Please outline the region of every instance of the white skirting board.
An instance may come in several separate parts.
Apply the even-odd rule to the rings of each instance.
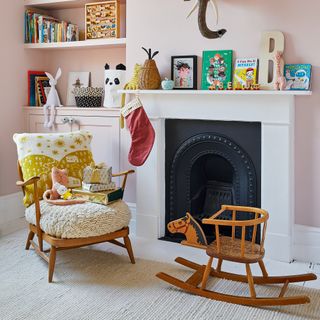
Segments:
[[[132,235],[136,236],[136,204],[134,203],[127,203],[128,206],[131,212],[131,216],[132,215],[129,227],[130,229],[130,235]]]
[[[313,227],[301,225],[295,225],[294,232],[294,245],[293,249],[294,259],[297,260],[307,262],[320,263],[320,228]]]
[[[0,196],[0,236],[13,232],[20,229],[25,225],[24,212],[24,207],[22,201],[23,196],[21,192],[15,193],[3,196]]]

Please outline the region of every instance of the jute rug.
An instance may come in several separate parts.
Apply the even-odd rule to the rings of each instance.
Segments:
[[[185,293],[162,282],[154,276],[157,272],[162,271],[183,278],[190,276],[190,271],[180,266],[142,260],[137,260],[136,265],[131,265],[126,256],[119,256],[107,252],[108,245],[67,251],[58,253],[57,264],[53,284],[47,284],[47,265],[31,251],[24,251],[26,232],[19,232],[0,239],[0,320],[18,319],[47,320],[56,319],[71,320],[90,320],[101,319],[105,320],[126,319],[154,320],[159,319],[219,319],[224,320],[235,319],[239,320],[308,319],[320,319],[320,291],[295,286],[291,288],[288,294],[306,294],[311,297],[312,303],[308,305],[271,308],[254,308],[235,305],[205,299]],[[211,283],[219,291],[227,293],[248,294],[248,289],[246,285],[214,279]],[[268,296],[279,293],[279,287],[262,287],[258,286],[257,293]]]

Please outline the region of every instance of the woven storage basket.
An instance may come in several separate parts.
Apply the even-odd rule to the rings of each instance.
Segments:
[[[100,88],[88,87],[86,88],[78,88],[74,89],[74,93],[77,107],[82,108],[97,108],[102,106],[103,94],[103,88]]]
[[[150,90],[155,89],[159,89],[161,84],[161,79],[159,71],[156,64],[155,60],[146,60],[143,66],[140,71],[139,76],[139,88],[142,89]]]

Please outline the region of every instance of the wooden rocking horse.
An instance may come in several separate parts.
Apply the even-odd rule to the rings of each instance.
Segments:
[[[302,304],[309,303],[310,299],[306,296],[285,296],[289,283],[308,281],[317,279],[316,275],[311,273],[298,275],[280,276],[269,276],[264,264],[263,259],[265,253],[264,246],[266,232],[267,222],[269,215],[267,211],[257,208],[226,205],[223,205],[219,211],[208,219],[203,219],[202,223],[214,226],[216,237],[215,241],[209,244],[201,227],[197,222],[189,213],[183,218],[173,221],[168,224],[168,230],[173,233],[180,233],[185,234],[186,240],[180,243],[206,250],[209,260],[207,265],[201,265],[179,257],[174,260],[178,263],[195,270],[194,274],[185,281],[180,280],[162,272],[157,274],[157,277],[190,293],[205,297],[210,299],[243,305],[256,306],[268,306]],[[248,283],[250,291],[250,297],[237,296],[224,294],[206,289],[209,276],[240,282]],[[283,284],[280,293],[278,297],[257,297],[254,284]],[[221,271],[223,260],[246,264],[246,276]],[[258,262],[263,276],[253,276],[251,272],[250,264]],[[231,236],[224,236],[220,235],[220,226],[227,226],[231,227]],[[218,218],[224,211],[228,211],[232,212],[232,220],[222,220]],[[243,212],[252,214],[253,219],[249,220],[243,220],[244,216],[240,217]],[[260,244],[257,243],[259,226],[260,224],[262,232]],[[214,257],[218,259],[217,267],[213,269],[212,265]],[[250,241],[248,239],[247,228],[251,228],[252,234]],[[239,229],[241,237],[236,236]]]

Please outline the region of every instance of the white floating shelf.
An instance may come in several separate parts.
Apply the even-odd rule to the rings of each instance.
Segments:
[[[96,0],[92,1],[88,0],[25,0],[24,3],[25,6],[43,9],[46,10],[56,10],[74,8],[79,8],[84,7],[86,3],[95,2],[100,2],[104,0]],[[126,2],[126,0],[120,0],[121,4],[127,3]]]
[[[89,48],[122,48],[126,47],[126,38],[112,38],[108,39],[99,39],[69,42],[44,43],[28,43],[23,45],[27,49],[42,49],[46,50],[50,49],[54,50],[59,49],[71,49],[75,48],[80,49],[80,48],[84,49]]]
[[[137,94],[146,95],[205,95],[273,95],[296,96],[308,96],[312,95],[312,91],[307,91],[291,90],[285,91],[263,90],[206,90],[119,90],[119,93]]]

